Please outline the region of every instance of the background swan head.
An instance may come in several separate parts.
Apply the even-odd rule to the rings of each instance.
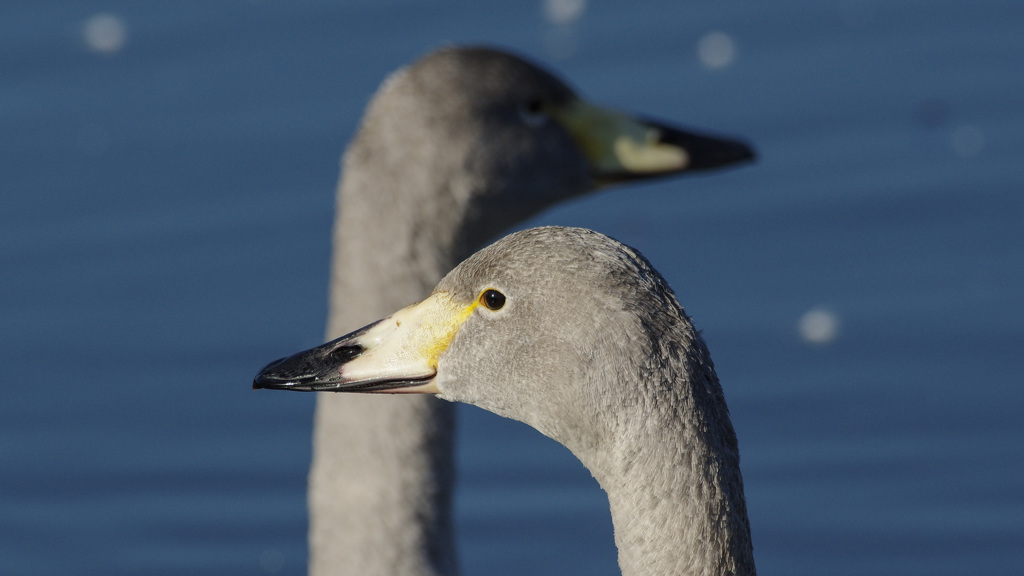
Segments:
[[[507,52],[484,47],[450,47],[433,52],[391,75],[370,103],[359,132],[344,158],[343,197],[372,189],[375,198],[359,199],[367,210],[345,206],[353,218],[370,218],[385,212],[398,222],[432,221],[437,228],[455,228],[463,237],[425,239],[424,243],[454,252],[457,257],[446,270],[501,231],[555,203],[612,183],[714,168],[751,160],[755,153],[741,140],[705,135],[596,106],[578,97],[571,87],[545,69]]]

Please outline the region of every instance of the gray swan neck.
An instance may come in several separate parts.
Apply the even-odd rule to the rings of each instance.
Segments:
[[[311,467],[309,492],[311,576],[335,576],[340,573],[367,576],[454,576],[458,573],[452,514],[454,476],[454,405],[429,396],[388,397],[319,393],[315,414],[313,462]],[[394,165],[391,169],[370,175],[358,169],[354,155],[364,154],[358,142],[347,153],[342,179],[339,185],[333,242],[327,335],[329,340],[423,298],[446,272],[470,250],[463,246],[459,204],[442,194],[415,185],[417,160]],[[379,434],[382,424],[391,422],[403,424],[387,427],[388,434]],[[366,550],[364,554],[345,554],[350,550]],[[360,483],[373,482],[361,489]]]
[[[740,469],[736,436],[731,424],[722,391],[705,346],[699,335],[689,325],[680,339],[687,353],[662,350],[662,363],[653,367],[641,367],[635,379],[660,391],[628,400],[625,409],[618,410],[609,445],[580,456],[608,495],[622,575],[629,576],[699,575],[704,576],[738,575],[751,576],[756,574]]]

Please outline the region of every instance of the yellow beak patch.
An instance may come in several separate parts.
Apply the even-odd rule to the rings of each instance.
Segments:
[[[552,114],[569,132],[596,171],[607,173],[625,172],[638,174],[659,173],[683,170],[690,164],[689,154],[681,147],[661,142],[660,129],[636,120],[625,114],[597,107],[577,99],[568,106],[554,110]]]
[[[356,343],[364,349],[363,353],[343,366],[341,374],[344,379],[352,381],[391,379],[417,379],[430,378],[436,374],[439,358],[451,343],[461,326],[470,316],[478,304],[476,300],[468,305],[456,303],[447,292],[437,292],[421,302],[403,309],[383,320],[359,337]],[[394,389],[393,392],[420,392],[439,393],[432,379],[428,384],[407,388]]]

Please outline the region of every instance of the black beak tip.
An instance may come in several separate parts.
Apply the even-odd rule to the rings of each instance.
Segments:
[[[732,142],[735,148],[733,155],[733,162],[752,162],[757,160],[757,154],[753,147],[745,142],[737,140]]]
[[[356,342],[357,338],[378,323],[375,322],[347,335],[310,349],[271,362],[262,368],[255,377],[252,385],[254,390],[266,389],[302,391],[318,391],[335,389],[341,387],[337,379],[337,368],[359,356],[364,352],[364,347]]]
[[[253,390],[278,388],[279,386],[275,380],[268,378],[261,372],[253,379],[252,386]]]
[[[752,162],[757,160],[757,154],[752,145],[740,140],[734,140],[733,144],[735,148],[733,162]]]
[[[734,139],[710,139],[699,141],[688,147],[692,160],[692,169],[700,170],[717,168],[730,165],[751,162],[757,160],[757,155],[752,146],[742,140]]]
[[[292,382],[281,379],[278,369],[290,358],[286,357],[274,361],[268,364],[260,370],[253,380],[252,386],[253,390],[264,389],[279,389],[288,388]]]
[[[301,390],[299,391],[313,390],[313,388],[306,385],[302,382],[294,380],[286,380],[270,375],[268,376],[261,373],[254,378],[252,386],[254,390],[264,389],[275,390]]]
[[[735,164],[750,162],[756,159],[757,155],[753,147],[747,142],[740,138],[726,137],[673,127],[660,122],[647,120],[650,124],[659,128],[661,142],[678,146],[687,152],[690,157],[689,170],[707,170]]]

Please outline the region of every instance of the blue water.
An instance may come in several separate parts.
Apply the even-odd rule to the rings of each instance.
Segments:
[[[1024,26],[1024,5],[1017,1],[845,1],[584,3],[560,25],[545,16],[540,3],[262,1],[6,2],[0,20],[0,574],[303,574],[306,568],[305,489],[313,395],[251,392],[251,376],[270,359],[318,343],[324,329],[329,241],[338,159],[374,89],[389,72],[443,42],[486,41],[515,49],[551,65],[594,101],[751,139],[762,154],[758,164],[729,172],[609,191],[557,207],[528,223],[590,226],[640,248],[668,279],[709,342],[738,431],[758,568],[765,575],[1024,574]],[[464,574],[617,574],[610,522],[602,492],[568,452],[526,427],[463,407],[460,434],[459,541]],[[801,317],[816,310],[820,331],[801,335]]]

